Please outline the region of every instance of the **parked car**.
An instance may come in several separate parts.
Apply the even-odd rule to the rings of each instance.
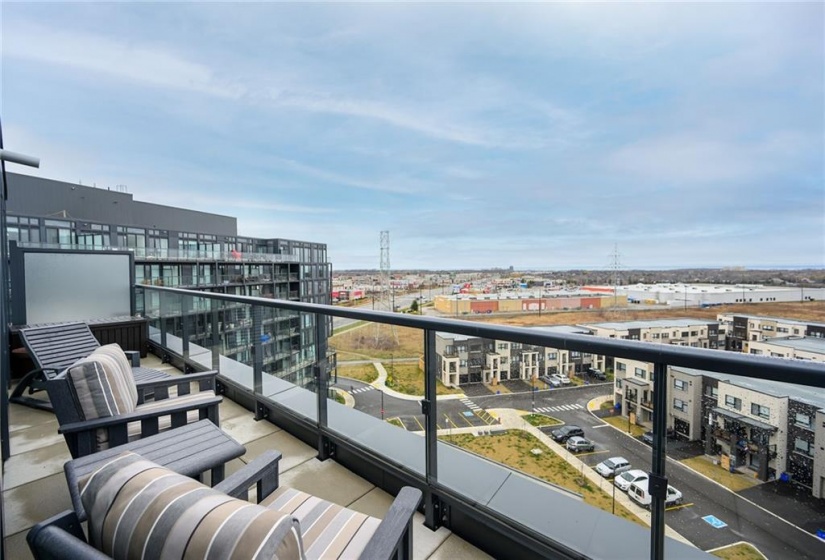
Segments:
[[[549,376],[542,376],[542,380],[549,385],[553,387],[560,387],[562,383],[557,375],[554,374]]]
[[[569,451],[574,452],[594,451],[595,446],[593,442],[583,437],[579,436],[574,436],[567,439],[566,446]]]
[[[561,374],[557,374],[556,376],[560,381],[562,385],[567,385],[571,384],[571,380],[570,379],[567,375]]]
[[[631,499],[640,505],[648,509],[651,508],[652,498],[648,489],[649,480],[645,479],[631,484],[629,488],[628,493]],[[683,504],[683,497],[682,493],[668,484],[667,494],[665,500],[665,507]]]
[[[647,431],[641,436],[641,440],[645,443],[652,446],[653,444],[653,432],[651,431]]]
[[[590,376],[596,379],[601,381],[605,381],[607,378],[606,374],[600,370],[595,368],[589,368],[588,372]]]
[[[575,436],[584,437],[583,429],[574,425],[566,425],[551,431],[551,436],[556,442],[565,443],[570,438]]]
[[[622,473],[614,478],[614,485],[623,491],[627,491],[632,483],[647,480],[649,475],[645,471],[638,469],[632,469]]]
[[[631,469],[632,467],[627,459],[620,457],[612,457],[598,464],[595,469],[600,475],[606,478],[613,477]]]

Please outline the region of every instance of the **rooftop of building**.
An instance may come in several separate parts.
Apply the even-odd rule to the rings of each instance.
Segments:
[[[701,284],[679,283],[669,283],[647,284],[639,283],[631,285],[618,286],[618,291],[641,291],[655,293],[686,293],[692,294],[703,293],[711,294],[730,293],[741,293],[745,290],[747,293],[776,292],[799,292],[801,288],[780,286],[768,286],[757,284]]]
[[[779,398],[787,398],[814,406],[825,410],[825,394],[821,389],[783,382],[762,380],[724,373],[673,366],[673,370],[697,377],[706,376],[746,389]],[[785,360],[780,357],[776,360]]]
[[[763,321],[771,321],[779,323],[805,326],[812,325],[823,327],[825,328],[825,323],[798,320],[778,317],[759,315],[736,313],[720,313],[718,317],[741,317],[749,319],[753,319]]]
[[[715,322],[707,319],[685,318],[673,318],[671,319],[639,320],[635,321],[594,323],[585,325],[586,326],[604,329],[621,330],[635,329],[656,328],[675,328],[699,326],[705,326]]]
[[[804,336],[806,337],[781,337],[771,338],[763,342],[778,346],[816,353],[825,354],[825,338]]]

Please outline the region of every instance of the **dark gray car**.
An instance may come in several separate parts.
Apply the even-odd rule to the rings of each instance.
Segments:
[[[562,427],[551,431],[551,436],[556,442],[565,443],[570,437],[577,436],[584,437],[583,429],[577,426],[571,425],[566,425]]]

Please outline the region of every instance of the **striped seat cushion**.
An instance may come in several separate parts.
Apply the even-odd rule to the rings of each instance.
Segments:
[[[99,347],[92,352],[91,357],[102,356],[108,356],[112,358],[118,366],[120,373],[123,377],[123,381],[128,389],[135,403],[137,403],[138,395],[134,376],[130,362],[122,348],[116,343],[104,345]]]
[[[134,381],[125,377],[116,358],[110,355],[104,354],[94,354],[78,361],[68,368],[66,374],[69,379],[85,420],[115,416],[129,413],[134,411],[137,404],[137,392],[134,386]]]
[[[380,520],[294,489],[281,486],[260,504],[276,511],[295,516],[300,523],[304,552],[307,559],[343,559],[358,558],[380,524]]]
[[[288,560],[304,558],[298,521],[293,516],[230,497],[131,453],[127,452],[115,458],[80,482],[81,498],[88,517],[89,544],[115,559],[219,559],[223,560],[270,559]]]

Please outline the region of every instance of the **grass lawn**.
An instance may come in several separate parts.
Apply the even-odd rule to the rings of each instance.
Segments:
[[[620,416],[615,416],[601,418],[605,421],[625,432],[627,432],[629,423],[627,417]],[[634,438],[640,436],[648,430],[645,427],[636,425],[630,425],[631,434]]]
[[[404,428],[404,424],[397,418],[390,418],[385,421],[395,426],[402,428]]]
[[[467,434],[439,437],[441,439],[498,462],[582,495],[585,502],[608,512],[612,511],[612,496],[600,490],[562,458],[557,455],[531,434],[518,430],[510,430],[503,432],[477,437]],[[620,504],[616,502],[615,507],[616,515],[645,526],[643,522]],[[530,451],[537,448],[543,452],[539,455],[533,455]]]
[[[613,400],[609,400],[604,402],[600,405],[600,410],[604,410],[613,409],[614,405],[614,401]]]
[[[553,425],[562,424],[562,422],[558,419],[541,414],[528,414],[522,415],[522,418],[532,425],[538,427],[545,426],[549,426]]]
[[[345,360],[353,356],[359,359],[370,358],[384,360],[392,358],[417,358],[423,354],[423,330],[380,324],[367,324],[359,328],[336,334],[329,339],[329,346],[339,352],[339,360],[343,356]]]
[[[383,364],[387,372],[387,386],[392,389],[399,392],[412,395],[424,395],[424,372],[419,368],[417,363],[398,363],[384,362]],[[437,390],[437,395],[441,395],[461,393],[460,390],[446,387],[438,380],[436,380]]]
[[[761,483],[758,479],[739,473],[731,473],[720,466],[714,464],[709,460],[703,456],[699,456],[682,460],[681,462],[690,468],[708,477],[735,492],[753,487]]]
[[[367,383],[371,383],[378,378],[378,372],[373,364],[354,364],[352,365],[338,365],[337,370],[339,376],[345,377],[361,381]]]
[[[710,554],[728,560],[764,560],[767,558],[759,552],[755,547],[747,543],[738,543],[714,551]]]

